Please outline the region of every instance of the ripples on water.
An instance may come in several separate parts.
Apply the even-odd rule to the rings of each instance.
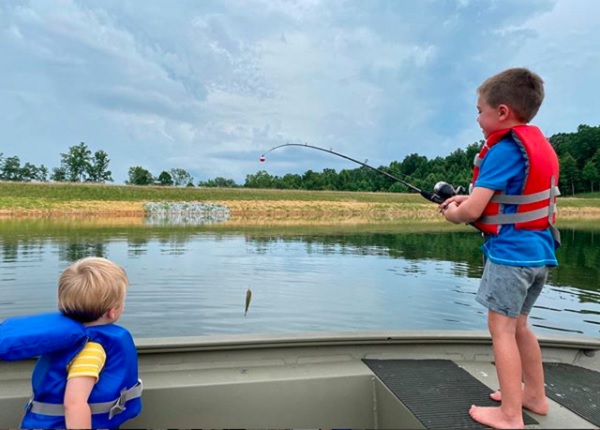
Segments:
[[[127,271],[131,282],[125,313],[120,322],[138,337],[154,337],[222,334],[423,329],[434,330],[486,330],[486,310],[474,300],[482,268],[478,240],[473,233],[438,233],[384,234],[360,233],[333,235],[276,235],[189,231],[164,236],[147,234],[140,237],[125,233],[60,237],[25,237],[3,241],[0,253],[0,318],[56,309],[56,284],[59,274],[70,262],[87,255],[101,255],[120,263]],[[594,280],[580,276],[583,270],[594,276],[585,262],[573,263],[567,254],[560,268],[555,270],[530,319],[537,333],[571,333],[597,336],[600,332],[600,296],[596,270]],[[249,287],[254,292],[248,315],[244,316],[245,293]]]

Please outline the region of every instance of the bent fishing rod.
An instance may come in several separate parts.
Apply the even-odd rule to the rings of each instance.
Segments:
[[[430,201],[441,205],[444,201],[460,192],[462,186],[456,191],[453,186],[445,182],[441,181],[435,185],[433,193],[420,189],[412,184],[393,175],[387,172],[355,159],[343,154],[327,149],[305,143],[305,144],[286,143],[272,148],[261,155],[259,159],[261,163],[266,162],[266,154],[267,154],[277,149],[289,146],[295,146],[309,148],[332,154],[350,161],[372,170],[402,184],[412,190],[419,193],[421,196]]]

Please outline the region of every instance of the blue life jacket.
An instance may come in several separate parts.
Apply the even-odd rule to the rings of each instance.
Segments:
[[[63,403],[67,379],[67,366],[89,341],[98,342],[104,349],[107,357],[103,370],[88,399],[88,403],[92,411],[92,428],[114,428],[140,414],[142,408],[141,399],[142,386],[138,376],[137,350],[130,334],[127,330],[114,324],[87,327],[80,323],[59,313],[50,313],[31,316],[10,318],[0,324],[0,360],[18,360],[39,356],[33,371],[32,382],[33,396],[27,405],[21,428],[66,428]]]

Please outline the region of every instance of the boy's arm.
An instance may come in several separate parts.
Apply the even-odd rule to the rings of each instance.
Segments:
[[[469,196],[456,196],[449,199],[441,206],[441,212],[448,221],[455,223],[469,223],[475,221],[480,218],[485,208],[495,193],[495,190],[481,187],[474,187]]]
[[[92,423],[91,412],[90,408],[88,404],[89,397],[97,381],[106,361],[106,354],[102,345],[96,342],[89,341],[68,366],[68,374],[64,398],[65,420],[67,428],[91,428]]]
[[[67,381],[64,400],[65,416],[66,427],[69,429],[90,429],[92,424],[91,415],[91,411],[88,403],[88,399],[96,382],[96,378],[87,376],[69,378]]]

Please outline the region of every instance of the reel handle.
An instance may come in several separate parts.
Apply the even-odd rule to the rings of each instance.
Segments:
[[[442,201],[439,203],[442,203],[451,197],[455,196],[463,191],[463,187],[461,185],[456,189],[451,185],[443,181],[439,181],[434,187],[434,194]]]

